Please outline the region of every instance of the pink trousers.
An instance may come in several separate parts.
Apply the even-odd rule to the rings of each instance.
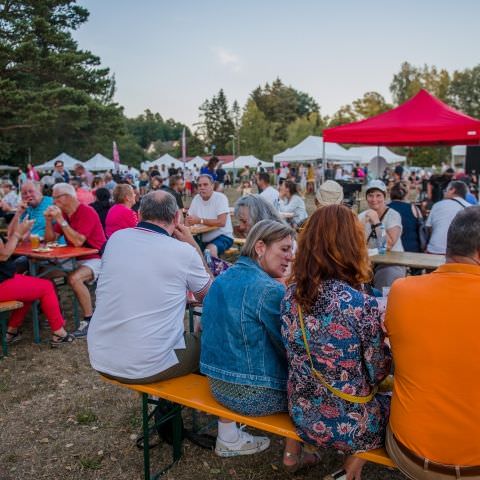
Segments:
[[[0,283],[0,301],[8,301],[15,300],[20,301],[25,304],[22,308],[12,311],[10,319],[8,323],[8,327],[17,328],[21,326],[28,311],[35,300],[39,300],[41,308],[47,319],[52,331],[58,330],[64,326],[65,322],[61,313],[57,296],[53,284],[48,280],[33,277],[29,276],[16,274],[13,278],[4,281]]]

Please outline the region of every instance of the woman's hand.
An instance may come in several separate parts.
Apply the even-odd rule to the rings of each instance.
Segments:
[[[380,220],[378,214],[375,210],[371,209],[370,209],[366,211],[365,215],[365,219],[370,223],[373,225],[380,223]]]
[[[18,238],[21,239],[30,231],[35,221],[34,219],[31,220],[27,218],[22,222],[19,222],[16,228],[13,233],[19,236]]]

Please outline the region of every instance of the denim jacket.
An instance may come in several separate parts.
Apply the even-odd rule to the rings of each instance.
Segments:
[[[241,256],[237,262],[223,274],[215,279],[204,301],[202,318],[201,357],[200,367],[202,372],[210,377],[232,383],[286,390],[287,372],[286,356],[281,334],[280,304],[285,292],[285,286],[272,278],[249,257]]]

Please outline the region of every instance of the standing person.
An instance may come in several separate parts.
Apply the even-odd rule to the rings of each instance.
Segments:
[[[39,181],[40,179],[40,177],[33,164],[29,163],[27,165],[27,172],[26,170],[27,179],[31,181]]]
[[[444,199],[434,204],[426,221],[426,225],[431,228],[431,234],[429,242],[427,246],[427,252],[435,254],[446,254],[447,235],[448,229],[453,219],[458,212],[471,206],[465,199],[468,188],[464,182],[458,181],[451,181],[448,185],[446,190]]]
[[[79,179],[83,186],[84,186],[88,189],[90,189],[92,185],[94,177],[94,176],[90,171],[86,169],[84,165],[77,163],[74,167],[74,173],[76,178]]]
[[[290,180],[287,180],[280,185],[279,196],[280,200],[279,205],[279,212],[292,213],[293,217],[289,221],[295,227],[300,225],[308,216],[306,209],[304,200],[302,199],[297,190],[297,186],[295,182]]]
[[[480,206],[459,210],[451,223],[447,233],[446,262],[430,275],[412,276],[396,281],[389,294],[385,325],[391,344],[395,366],[394,383],[390,419],[386,439],[387,452],[399,469],[409,478],[425,480],[480,479],[480,410],[480,391],[471,381],[480,377],[480,364],[478,360],[478,293],[480,289]]]
[[[94,196],[87,186],[83,184],[80,178],[75,177],[70,180],[70,184],[74,187],[78,201],[82,204],[87,205],[91,204],[94,200]]]
[[[116,231],[126,228],[131,228],[136,226],[138,222],[138,218],[137,213],[132,210],[132,208],[136,201],[134,189],[129,184],[118,184],[113,191],[113,205],[108,211],[105,221],[105,231],[107,239],[111,237]]]
[[[187,226],[198,224],[215,227],[216,230],[202,234],[202,241],[210,252],[212,256],[217,257],[233,245],[233,229],[230,216],[230,211],[227,197],[222,193],[214,191],[214,182],[211,176],[205,174],[201,174],[198,179],[198,186],[199,192],[192,201],[185,222]]]
[[[209,159],[209,160],[207,164],[201,167],[200,171],[200,175],[204,174],[209,175],[212,177],[213,181],[217,181],[217,178],[215,170],[217,165],[219,161],[217,157],[213,156]]]
[[[250,232],[238,261],[224,273],[216,279],[204,301],[202,320],[201,372],[208,376],[212,393],[217,400],[228,408],[243,415],[254,416],[268,415],[287,410],[286,385],[287,370],[280,332],[280,303],[286,289],[276,278],[283,277],[292,259],[293,230],[285,224],[270,220],[263,220],[255,225]],[[253,454],[265,450],[271,444],[267,437],[253,436],[238,428],[235,423],[226,419],[219,419],[215,454],[225,457]],[[318,457],[301,453],[301,444],[288,438],[285,446],[284,463],[289,470],[296,470],[304,465],[318,463]],[[223,303],[225,308],[218,309],[219,302]]]
[[[428,181],[427,186],[427,196],[428,200],[432,203],[436,203],[440,201],[444,198],[444,193],[447,189],[448,185],[453,179],[456,171],[452,168],[447,168],[445,172],[440,175],[438,174],[433,174]]]
[[[223,189],[225,185],[225,182],[226,172],[221,162],[219,162],[217,167],[215,171],[216,177],[216,181],[219,182],[221,188]]]
[[[25,172],[20,168],[18,169],[17,184],[18,188],[20,189],[22,185],[26,180],[27,182],[27,176]]]
[[[299,236],[291,283],[282,302],[281,311],[283,340],[287,351],[289,411],[301,440],[323,448],[332,447],[347,454],[344,464],[346,479],[359,480],[365,460],[352,456],[357,453],[383,447],[390,402],[389,396],[377,394],[377,385],[390,373],[391,359],[381,324],[381,311],[376,299],[364,293],[364,284],[371,279],[370,263],[361,224],[347,206],[329,205],[315,211]]]
[[[13,344],[21,340],[21,326],[34,301],[38,300],[43,313],[47,319],[52,332],[52,337],[50,343],[51,347],[58,347],[72,342],[76,339],[64,329],[65,321],[60,310],[58,299],[53,285],[49,280],[17,274],[15,261],[10,258],[19,242],[28,235],[35,220],[26,220],[18,222],[6,243],[0,238],[0,302],[16,300],[24,303],[23,307],[13,311],[7,325],[6,340],[7,344]]]
[[[53,179],[54,177],[55,183],[69,183],[70,177],[68,173],[65,169],[64,166],[64,162],[60,160],[56,160],[54,164],[54,170],[52,174]]]
[[[275,209],[279,209],[279,192],[274,188],[270,185],[270,175],[266,172],[262,172],[257,175],[257,186],[259,190],[260,197],[264,199],[270,203]]]
[[[408,189],[400,183],[396,183],[390,190],[390,196],[391,202],[387,205],[400,214],[402,223],[402,229],[401,240],[404,250],[408,252],[421,252],[419,235],[418,230],[418,225],[422,218],[422,213],[418,207],[405,199],[408,193]]]
[[[170,177],[168,182],[168,186],[164,185],[160,188],[166,191],[172,195],[173,195],[177,203],[179,209],[184,209],[183,198],[183,193],[185,189],[185,183],[183,179],[180,175],[175,175]]]
[[[315,170],[312,164],[307,164],[307,193],[315,193],[315,187],[316,179]]]
[[[135,228],[128,228],[117,232],[107,243],[103,258],[103,265],[96,292],[96,307],[88,334],[88,350],[92,367],[104,375],[126,383],[150,383],[184,375],[198,370],[200,350],[200,341],[197,335],[184,332],[184,318],[187,291],[193,292],[195,299],[201,302],[210,288],[211,281],[202,259],[202,255],[188,229],[181,224],[181,214],[173,197],[166,192],[158,191],[146,194],[142,199],[139,212],[141,221]],[[161,258],[161,262],[151,260]]]
[[[108,212],[112,206],[111,201],[111,195],[109,189],[103,188],[97,188],[94,193],[96,200],[89,205],[97,212],[100,219],[102,226],[105,232],[105,223]]]
[[[57,240],[59,236],[63,235],[67,241],[67,245],[77,247],[87,247],[101,250],[106,240],[104,232],[98,215],[92,207],[81,204],[77,199],[74,188],[70,184],[58,183],[53,186],[52,197],[55,205],[48,207],[44,214],[46,219],[45,234],[45,241],[49,242]],[[93,313],[92,301],[89,290],[86,284],[97,279],[101,264],[100,253],[84,256],[76,263],[80,266],[68,274],[68,283],[74,292],[83,311],[84,318],[81,322],[78,330],[73,333],[77,338],[86,336],[89,323]]]
[[[387,206],[386,201],[387,190],[385,184],[380,180],[372,180],[367,186],[366,193],[366,197],[369,209],[359,214],[358,218],[364,225],[366,239],[369,248],[378,248],[377,240],[381,232],[383,226],[386,236],[386,247],[388,251],[404,251],[401,240],[402,228],[402,222],[400,214]],[[384,287],[390,287],[393,281],[406,275],[406,269],[400,266],[382,265],[376,265],[374,275],[374,287],[380,290]]]

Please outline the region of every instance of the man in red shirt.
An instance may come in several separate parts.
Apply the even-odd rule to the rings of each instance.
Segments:
[[[100,250],[106,241],[105,235],[98,215],[92,207],[82,204],[78,201],[74,187],[65,183],[54,184],[52,196],[55,204],[45,211],[46,222],[45,233],[46,242],[56,240],[60,235],[64,236],[69,246],[94,248]],[[68,282],[73,290],[84,313],[84,318],[74,335],[79,338],[85,337],[88,331],[88,325],[93,313],[92,300],[86,283],[96,280],[100,271],[101,261],[99,253],[83,257],[77,262],[80,266],[68,274]]]

